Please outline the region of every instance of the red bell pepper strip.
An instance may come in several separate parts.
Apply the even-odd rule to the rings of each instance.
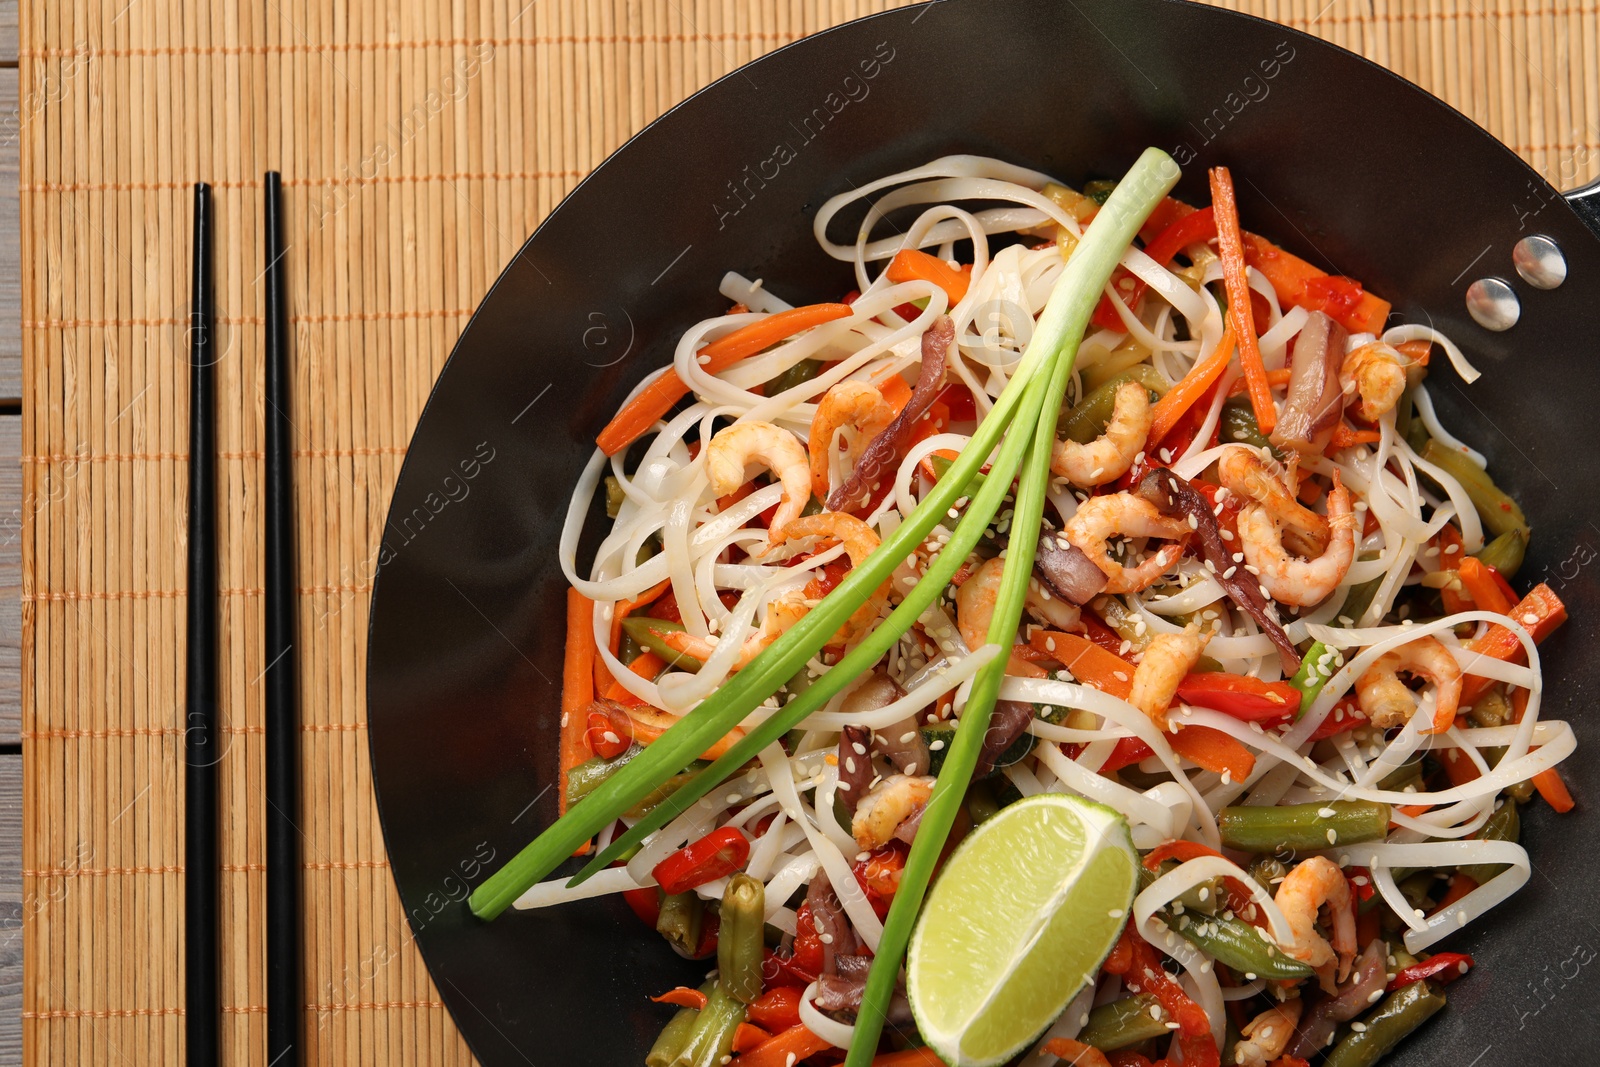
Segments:
[[[1081,682],[1123,699],[1132,691],[1133,665],[1094,642],[1079,635],[1060,631],[1038,630],[1030,636],[1030,645],[1058,659]]]
[[[828,1041],[816,1035],[802,1025],[797,1025],[771,1037],[761,1044],[729,1061],[726,1067],[789,1067],[832,1046]]]
[[[659,996],[649,998],[655,1003],[664,1003],[697,1010],[703,1010],[707,1002],[707,995],[699,990],[683,986],[679,986]]]
[[[660,905],[660,892],[656,886],[648,886],[638,889],[626,891],[622,894],[626,903],[639,919],[652,929],[656,927],[659,919]]]
[[[1418,981],[1428,979],[1437,984],[1446,984],[1466,973],[1474,964],[1472,957],[1463,953],[1443,952],[1399,970],[1387,985],[1387,991],[1392,992]]]
[[[1100,774],[1108,774],[1138,763],[1154,754],[1153,749],[1143,741],[1136,737],[1123,737],[1118,740],[1109,757],[1100,769]]]
[[[1205,1011],[1184,993],[1178,982],[1161,966],[1156,950],[1141,938],[1134,938],[1133,943],[1133,962],[1124,978],[1125,987],[1133,993],[1148,992],[1155,997],[1170,1019],[1178,1023],[1178,1034],[1194,1036],[1204,1035],[1207,1045],[1211,1043],[1209,1021]],[[1214,1045],[1212,1063],[1216,1062]]]
[[[778,986],[768,990],[747,1006],[747,1016],[750,1021],[772,1032],[784,1030],[800,1024],[799,1005],[803,990],[797,986]]]
[[[1179,682],[1176,698],[1185,704],[1212,709],[1245,721],[1263,721],[1282,717],[1284,711],[1298,709],[1301,694],[1293,685],[1284,681],[1268,682],[1252,677],[1220,672],[1190,672]]]
[[[1546,584],[1540,583],[1505,614],[1528,629],[1535,643],[1541,642],[1565,621],[1567,616],[1564,604]],[[1521,663],[1524,658],[1521,642],[1507,626],[1491,625],[1484,635],[1466,643],[1470,650],[1507,662]],[[1468,672],[1459,699],[1461,705],[1470,706],[1494,681]]]
[[[664,893],[671,895],[688,891],[731,874],[742,868],[749,858],[750,844],[742,832],[734,827],[721,827],[666,857],[653,868],[652,874]]]
[[[588,714],[585,742],[594,754],[603,759],[613,759],[627,751],[633,743],[633,732],[631,722],[628,716],[619,712],[612,714],[610,708],[605,711],[593,711]]]

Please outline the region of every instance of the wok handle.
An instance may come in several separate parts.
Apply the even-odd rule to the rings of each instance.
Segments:
[[[1586,185],[1563,194],[1570,205],[1584,223],[1596,237],[1600,239],[1600,178]]]

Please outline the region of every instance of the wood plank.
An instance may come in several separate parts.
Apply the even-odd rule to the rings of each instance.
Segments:
[[[22,119],[19,109],[19,70],[0,68],[0,400],[20,398],[21,392],[21,278],[19,171],[20,134]],[[0,48],[10,47],[9,55],[15,55],[15,36],[13,31],[9,45],[0,42]],[[15,8],[13,3],[9,8],[14,17]]]
[[[19,46],[18,21],[18,0],[0,0],[0,63],[11,63],[17,61]]]
[[[0,755],[0,1064],[21,1063],[21,1027],[23,963],[21,849],[22,819],[22,756],[15,754]]]
[[[0,415],[0,744],[14,744],[20,742],[20,627],[22,494],[20,461],[21,415]]]

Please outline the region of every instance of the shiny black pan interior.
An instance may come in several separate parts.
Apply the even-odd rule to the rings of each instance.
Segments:
[[[949,152],[983,152],[1077,181],[1119,174],[1146,144],[1168,149],[1186,169],[1177,195],[1205,203],[1207,166],[1232,166],[1247,226],[1393,300],[1400,320],[1431,322],[1454,337],[1485,372],[1469,390],[1441,365],[1431,379],[1442,419],[1489,456],[1496,477],[1521,500],[1536,530],[1524,576],[1545,576],[1575,608],[1573,621],[1547,645],[1545,716],[1571,719],[1581,742],[1568,774],[1581,807],[1562,819],[1538,805],[1524,829],[1536,870],[1524,891],[1453,945],[1476,955],[1480,969],[1450,990],[1451,1006],[1394,1057],[1397,1064],[1567,1062],[1598,1042],[1600,820],[1586,808],[1600,793],[1600,732],[1588,702],[1600,678],[1598,618],[1600,372],[1592,365],[1600,324],[1600,243],[1557,191],[1482,130],[1432,97],[1356,56],[1265,21],[1171,0],[950,0],[861,20],[796,43],[720,80],[652,125],[599,167],[531,237],[482,302],[438,382],[411,444],[386,525],[371,619],[368,698],[373,772],[394,879],[438,990],[481,1061],[489,1065],[638,1064],[667,1012],[643,999],[704,970],[677,959],[614,899],[478,923],[464,907],[465,892],[552,820],[565,587],[555,554],[564,514],[596,433],[640,376],[667,361],[680,330],[727,305],[715,290],[723,271],[737,269],[794,303],[835,298],[852,285],[849,271],[820,253],[810,231],[814,209],[830,194]],[[1553,236],[1568,256],[1570,279],[1554,292],[1530,289],[1511,272],[1512,243],[1535,231]],[[1521,324],[1499,335],[1480,328],[1464,313],[1464,288],[1484,274],[1513,280],[1522,299]]]

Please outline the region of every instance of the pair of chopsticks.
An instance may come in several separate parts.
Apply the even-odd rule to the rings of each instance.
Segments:
[[[221,1013],[219,971],[220,930],[217,766],[225,753],[218,723],[218,560],[216,530],[215,313],[212,266],[214,240],[210,186],[195,185],[190,336],[190,412],[186,700],[185,704],[186,1058],[191,1067],[218,1063]],[[289,407],[287,292],[284,260],[281,176],[269,171],[264,182],[265,281],[265,684],[267,903],[267,1061],[275,1067],[294,1067],[300,1062],[302,1022],[298,730],[296,701],[293,509]]]

